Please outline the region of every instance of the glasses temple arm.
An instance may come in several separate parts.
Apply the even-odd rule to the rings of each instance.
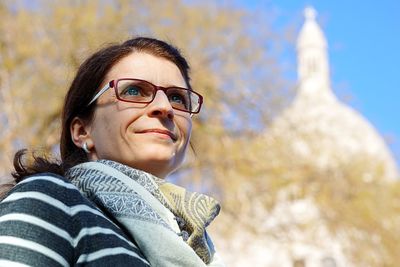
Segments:
[[[110,84],[106,84],[92,99],[87,106],[89,106],[99,98],[104,92],[110,88]]]

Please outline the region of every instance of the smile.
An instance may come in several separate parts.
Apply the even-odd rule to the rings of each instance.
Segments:
[[[163,135],[168,136],[174,141],[178,140],[177,139],[177,136],[173,133],[167,130],[159,129],[146,129],[148,130],[144,130],[136,133],[142,134],[140,133],[154,133]]]

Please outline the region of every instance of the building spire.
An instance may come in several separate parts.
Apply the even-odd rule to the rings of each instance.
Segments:
[[[330,98],[335,98],[330,88],[329,65],[327,51],[327,42],[323,32],[316,21],[317,12],[314,8],[309,6],[304,9],[304,13],[305,21],[301,29],[297,42],[298,73],[299,91],[299,95],[316,96],[322,96]]]
[[[317,13],[315,9],[313,7],[309,6],[304,9],[304,16],[306,19],[307,20],[315,20],[316,18]]]

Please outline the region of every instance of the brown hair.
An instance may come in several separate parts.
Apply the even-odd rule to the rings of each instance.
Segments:
[[[86,153],[72,142],[70,131],[70,125],[74,117],[78,117],[90,123],[93,118],[95,109],[95,105],[87,106],[89,102],[97,92],[105,77],[112,67],[123,58],[134,52],[142,52],[166,59],[174,63],[180,70],[187,84],[189,89],[191,89],[189,71],[190,69],[188,64],[177,48],[163,41],[152,38],[138,37],[126,41],[120,44],[114,44],[106,47],[98,51],[85,60],[80,66],[64,100],[64,107],[62,113],[62,129],[60,139],[60,143],[61,161],[51,160],[41,156],[36,156],[32,152],[31,159],[31,163],[24,163],[23,158],[27,151],[26,149],[21,150],[16,153],[14,157],[14,166],[15,170],[12,174],[17,182],[30,175],[38,173],[49,172],[64,175],[65,171],[74,166],[80,163],[88,161]]]

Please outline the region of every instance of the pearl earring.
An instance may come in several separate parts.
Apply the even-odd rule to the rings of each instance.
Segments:
[[[88,155],[90,152],[90,150],[89,150],[86,142],[85,142],[82,147],[82,148]]]

